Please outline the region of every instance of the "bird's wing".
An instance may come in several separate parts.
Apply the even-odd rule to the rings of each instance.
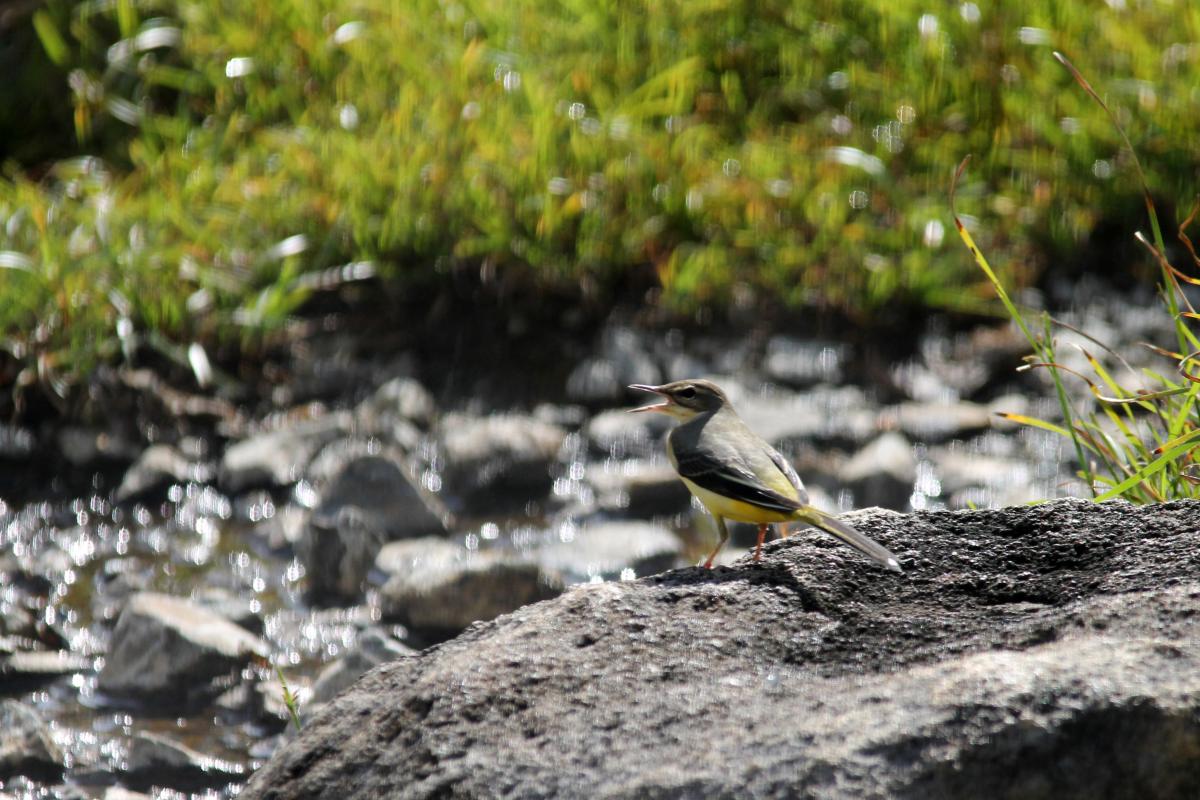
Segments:
[[[701,487],[717,494],[766,509],[786,513],[798,510],[803,504],[769,487],[738,459],[720,456],[702,448],[695,448],[683,453],[675,452],[676,467],[679,474]]]
[[[802,505],[809,503],[809,496],[801,480],[791,465],[783,455],[773,448],[768,446],[765,451],[771,460],[795,491],[797,502]]]

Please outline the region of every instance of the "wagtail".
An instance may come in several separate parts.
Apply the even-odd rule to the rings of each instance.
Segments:
[[[630,410],[661,412],[682,421],[668,434],[667,451],[671,463],[687,487],[715,518],[721,539],[704,564],[708,569],[728,538],[726,519],[758,524],[758,538],[754,559],[758,563],[767,528],[773,523],[804,522],[824,530],[892,571],[902,572],[897,559],[890,551],[831,515],[810,505],[802,482],[785,458],[756,434],[741,420],[720,388],[707,380],[682,380],[658,386],[635,384],[628,388],[659,394],[665,401]]]

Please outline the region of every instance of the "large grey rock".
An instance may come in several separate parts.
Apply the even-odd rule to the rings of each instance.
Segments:
[[[190,708],[204,705],[235,682],[240,671],[254,656],[264,657],[269,653],[266,643],[243,628],[214,612],[180,598],[151,592],[141,592],[130,597],[118,619],[98,682],[98,689],[106,694],[171,708]]]
[[[24,775],[37,780],[50,781],[61,778],[64,767],[64,755],[55,742],[47,725],[33,708],[14,700],[2,700],[0,704],[0,783],[15,776]]]
[[[996,511],[850,515],[854,524],[898,553],[907,573],[890,574],[825,536],[800,534],[768,546],[763,561],[709,571],[693,568],[634,581],[580,586],[553,600],[473,628],[438,648],[378,668],[333,702],[251,779],[241,800],[313,797],[489,797],[500,791],[507,797],[838,797],[1082,799],[1101,797],[1195,798],[1200,789],[1200,504],[1180,502],[1152,508],[1062,501]]]
[[[380,609],[384,618],[425,633],[442,635],[457,633],[475,622],[489,620],[527,604],[554,597],[562,591],[562,577],[531,562],[518,560],[495,552],[470,551],[442,540],[417,539],[392,543],[380,551],[376,566],[389,576],[380,593]]]
[[[893,432],[883,434],[863,448],[844,464],[839,472],[839,481],[854,492],[855,503],[860,506],[877,506],[898,510],[907,509],[917,475],[917,463],[911,443],[901,434]]]
[[[619,578],[625,570],[632,570],[635,575],[642,576],[680,565],[683,547],[679,538],[664,527],[646,522],[632,521],[591,523],[577,529],[567,528],[568,536],[555,538],[532,551],[531,556],[548,571],[561,573],[578,580],[600,577],[608,579]]]
[[[416,486],[401,463],[381,456],[362,456],[348,461],[322,492],[321,501],[312,513],[297,551],[305,566],[311,595],[321,601],[355,600],[362,592],[364,581],[379,550],[385,543],[399,539],[446,533],[449,515],[437,500]]]
[[[552,487],[552,468],[567,432],[559,426],[520,414],[497,414],[483,417],[457,413],[443,416],[439,429],[440,446],[445,462],[446,491],[462,499],[468,510],[480,513],[498,509],[522,507],[527,501],[543,499]]]

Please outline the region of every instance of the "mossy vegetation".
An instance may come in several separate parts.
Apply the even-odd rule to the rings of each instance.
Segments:
[[[8,24],[39,43],[44,57],[0,87],[5,107],[38,84],[71,108],[9,121],[18,132],[0,180],[0,324],[10,365],[1,382],[68,384],[100,359],[117,358],[139,336],[180,344],[253,334],[283,323],[316,288],[375,274],[395,292],[436,290],[462,271],[533,290],[574,286],[601,297],[632,277],[661,286],[660,302],[685,310],[750,293],[792,306],[831,305],[865,314],[896,301],[968,309],[991,302],[988,286],[953,242],[946,188],[955,164],[969,152],[977,161],[958,199],[1006,283],[1021,284],[1073,253],[1098,220],[1127,210],[1139,191],[1119,136],[1051,56],[1055,48],[1071,54],[1121,118],[1157,191],[1184,206],[1196,185],[1195,129],[1200,112],[1197,4],[1031,0],[1016,4],[932,4],[903,0],[829,0],[807,3],[694,0],[664,3],[412,0],[402,2],[111,0],[49,0]],[[72,119],[74,154],[61,153],[63,119]]]

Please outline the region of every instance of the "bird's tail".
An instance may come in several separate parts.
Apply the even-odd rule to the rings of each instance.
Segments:
[[[833,516],[812,506],[805,506],[797,512],[796,519],[822,529],[890,570],[898,573],[902,572],[897,558],[887,549],[872,539],[860,533],[852,527]]]

